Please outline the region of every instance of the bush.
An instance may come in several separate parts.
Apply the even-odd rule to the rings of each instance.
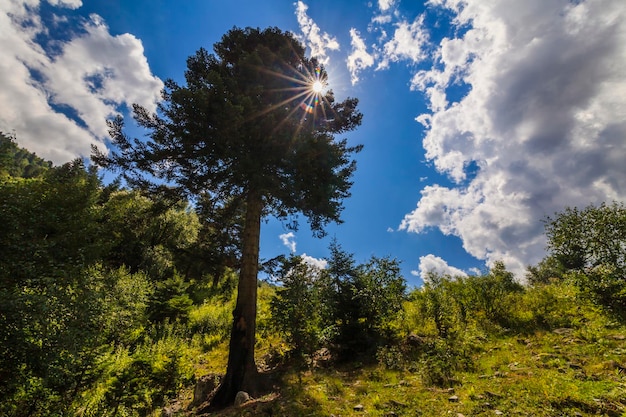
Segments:
[[[180,329],[173,324],[167,324],[152,328],[144,342],[132,350],[127,347],[119,347],[105,352],[97,361],[97,372],[99,376],[93,385],[73,405],[75,414],[86,416],[122,416],[135,417],[148,415],[154,410],[163,406],[168,398],[174,398],[180,389],[191,382],[194,377],[192,364],[192,358],[198,353],[190,348]]]
[[[626,208],[623,203],[609,205],[603,203],[599,206],[591,205],[582,210],[575,208],[567,208],[553,218],[548,218],[546,222],[546,231],[551,257],[557,260],[560,268],[572,273],[579,288],[586,293],[616,318],[626,322],[626,244]]]
[[[328,327],[336,327],[336,336],[333,341],[337,344],[341,357],[350,358],[360,354],[374,355],[378,347],[385,345],[396,337],[397,331],[393,324],[401,310],[405,299],[406,282],[400,274],[399,262],[393,259],[372,257],[366,264],[356,265],[351,255],[344,253],[338,245],[334,244],[331,248],[331,256],[328,262],[328,268],[323,271],[321,281],[323,286],[322,295],[324,300],[330,300],[326,314],[325,323]]]

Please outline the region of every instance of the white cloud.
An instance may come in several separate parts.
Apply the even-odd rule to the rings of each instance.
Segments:
[[[163,83],[152,75],[143,52],[141,41],[129,34],[110,36],[107,26],[98,16],[93,15],[89,21],[79,21],[79,34],[69,39],[52,39],[50,34],[55,32],[49,25],[72,23],[61,15],[49,23],[43,22],[39,15],[39,1],[31,0],[27,2],[0,2],[0,49],[2,55],[0,69],[0,131],[15,131],[18,143],[41,156],[56,163],[63,163],[78,157],[90,155],[91,144],[104,148],[104,139],[107,135],[106,119],[117,113],[120,108],[137,102],[154,111]],[[80,6],[80,1],[57,1],[50,4],[73,8]],[[48,50],[35,41],[37,40],[45,39]]]
[[[76,9],[82,6],[82,1],[80,0],[47,0],[47,2],[54,6],[65,7],[72,9]]]
[[[424,27],[424,15],[420,15],[412,24],[405,21],[397,23],[393,38],[384,44],[382,51],[382,59],[378,66],[378,69],[384,69],[388,67],[390,62],[397,62],[403,60],[407,60],[413,63],[419,63],[428,57],[424,49],[428,41],[429,37],[427,32]]]
[[[318,59],[321,64],[325,65],[329,63],[328,51],[334,51],[339,50],[340,46],[336,38],[325,32],[322,32],[319,26],[307,14],[308,7],[303,1],[299,1],[295,3],[296,9],[296,14],[298,23],[303,34],[303,39],[304,43],[310,50],[310,55]]]
[[[378,4],[380,11],[385,12],[387,11],[394,5],[395,1],[396,0],[378,0]]]
[[[295,234],[292,232],[291,232],[279,235],[279,238],[282,242],[292,253],[296,251],[296,247]]]
[[[454,277],[461,276],[468,276],[465,272],[455,267],[451,266],[443,259],[432,254],[427,254],[429,255],[419,257],[419,271],[412,271],[412,275],[419,276],[423,280],[427,280],[428,273],[435,273],[441,275],[446,275]]]
[[[418,64],[429,58],[427,51],[430,44],[428,31],[424,24],[425,14],[418,16],[411,23],[395,8],[396,0],[380,0],[378,9],[380,13],[373,16],[367,28],[369,35],[376,36],[376,40],[371,46],[372,53],[367,51],[366,41],[357,29],[351,28],[350,32],[352,49],[347,61],[347,65],[353,86],[359,81],[359,74],[372,66],[377,70],[384,70],[389,68],[390,64],[403,61],[412,64]],[[388,33],[392,33],[391,38]]]
[[[416,118],[428,128],[423,142],[427,157],[441,173],[447,173],[456,184],[448,187],[434,185],[424,188],[416,208],[404,218],[400,228],[419,233],[433,227],[462,239],[464,247],[470,254],[489,263],[500,259],[521,278],[525,265],[536,263],[545,253],[542,219],[567,206],[581,206],[615,199],[626,200],[626,175],[622,165],[626,155],[626,80],[623,69],[626,65],[626,3],[609,0],[568,1],[518,0],[442,0],[429,2],[432,6],[443,7],[454,14],[456,25],[470,28],[454,39],[443,39],[437,51],[437,61],[431,70],[418,72],[412,80],[412,88],[422,91],[430,102],[431,113]],[[468,87],[466,95],[458,100],[445,94],[457,82]],[[469,177],[467,168],[471,164],[479,166],[478,173]]]
[[[361,71],[374,65],[374,56],[367,52],[367,48],[359,33],[355,28],[351,28],[350,31],[352,50],[351,54],[347,57],[347,64],[351,77],[352,85],[355,85],[359,80],[359,74]]]
[[[325,269],[326,269],[327,265],[328,265],[328,261],[324,259],[315,258],[307,255],[308,254],[304,253],[301,256],[303,262],[308,265],[316,268],[320,270]]]
[[[376,24],[379,25],[384,25],[389,23],[392,22],[392,16],[389,14],[385,14],[373,17],[371,22]]]

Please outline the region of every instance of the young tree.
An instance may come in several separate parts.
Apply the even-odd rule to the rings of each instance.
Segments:
[[[292,348],[292,353],[298,367],[305,369],[307,356],[312,354],[319,347],[319,338],[321,330],[322,318],[321,314],[323,302],[321,297],[319,281],[322,269],[305,263],[301,257],[292,255],[288,258],[283,259],[277,273],[278,279],[282,282],[282,287],[278,289],[271,301],[272,319],[276,328],[283,334]]]
[[[181,192],[190,197],[208,194],[214,202],[229,204],[239,200],[245,208],[237,302],[233,315],[227,372],[219,389],[212,401],[214,408],[230,404],[239,390],[255,393],[257,372],[254,357],[258,260],[261,217],[272,214],[284,219],[299,212],[306,216],[314,233],[322,234],[327,222],[340,222],[341,200],[349,196],[350,178],[356,167],[351,155],[360,150],[361,146],[349,146],[345,139],[336,142],[334,135],[356,129],[363,116],[356,110],[358,99],[349,99],[337,104],[331,91],[322,94],[317,87],[326,82],[326,72],[316,61],[305,57],[303,46],[290,34],[275,28],[263,30],[233,28],[214,47],[215,55],[201,49],[187,60],[186,85],[180,85],[171,80],[167,81],[158,114],[149,114],[142,106],[134,105],[134,119],[150,132],[148,141],[130,140],[123,132],[123,122],[120,117],[110,123],[112,140],[119,150],[106,156],[94,150],[93,160],[101,166],[120,170],[130,184],[152,189]]]
[[[626,321],[626,208],[623,203],[614,202],[611,206],[604,203],[598,206],[591,205],[581,210],[574,208],[567,208],[553,218],[548,218],[546,224],[546,232],[550,253],[560,264],[562,268],[573,272],[579,287],[599,302],[602,306],[622,320]]]
[[[400,272],[400,264],[396,259],[372,257],[366,264],[356,264],[353,255],[343,250],[337,242],[333,241],[330,247],[330,255],[327,268],[322,271],[318,280],[322,299],[325,305],[321,312],[326,324],[333,327],[336,333],[333,338],[343,359],[374,353],[376,348],[388,341],[392,335],[390,324],[401,310],[405,297],[406,283]]]

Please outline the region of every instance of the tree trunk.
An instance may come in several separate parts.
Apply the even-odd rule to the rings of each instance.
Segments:
[[[246,214],[242,243],[242,260],[238,288],[236,306],[233,312],[233,321],[231,333],[227,371],[217,391],[210,404],[210,409],[220,409],[233,403],[237,392],[244,391],[254,396],[257,390],[257,370],[254,355],[257,306],[257,282],[260,230],[260,223],[263,206],[262,196],[255,190],[248,190]]]

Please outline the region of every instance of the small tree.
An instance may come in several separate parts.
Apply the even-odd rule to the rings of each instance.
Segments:
[[[376,347],[388,340],[391,335],[390,324],[402,308],[402,304],[405,299],[406,283],[400,273],[399,262],[393,259],[372,257],[366,264],[356,265],[352,255],[346,252],[334,241],[331,245],[331,255],[328,260],[328,268],[322,272],[323,298],[329,304],[325,322],[330,326],[336,326],[335,340],[345,357],[363,353],[370,354],[375,352]]]
[[[598,206],[591,205],[582,210],[575,208],[567,208],[546,221],[546,232],[550,254],[567,270],[573,272],[578,286],[611,312],[622,319],[626,319],[626,208],[623,203],[614,202],[611,206],[604,203]]]
[[[318,348],[319,344],[321,325],[321,309],[322,301],[320,292],[319,279],[321,271],[317,267],[307,264],[298,256],[292,256],[282,262],[278,272],[278,278],[282,283],[282,288],[278,289],[271,303],[272,318],[278,330],[286,336],[287,342],[291,345],[293,354],[298,366],[302,368],[306,365],[306,358]]]
[[[241,236],[241,261],[237,300],[233,315],[227,372],[212,402],[213,407],[221,407],[231,403],[239,390],[255,393],[257,372],[254,356],[256,324],[257,277],[261,218],[271,213],[283,219],[300,212],[306,216],[314,233],[321,235],[327,222],[340,222],[341,201],[348,196],[355,163],[350,157],[362,147],[348,146],[347,140],[335,141],[335,135],[355,129],[363,116],[356,110],[357,100],[351,98],[337,104],[331,91],[324,94],[314,87],[326,81],[326,72],[316,61],[305,57],[304,48],[292,35],[273,28],[263,30],[234,28],[214,45],[215,56],[202,49],[187,60],[186,86],[167,80],[159,115],[150,114],[140,106],[134,106],[134,119],[149,132],[149,141],[130,140],[123,132],[123,120],[119,118],[111,122],[111,136],[119,151],[106,156],[94,150],[94,161],[104,167],[119,169],[130,184],[158,191],[176,191],[192,197],[207,195],[216,203],[231,204],[235,201],[245,207],[244,224]]]

